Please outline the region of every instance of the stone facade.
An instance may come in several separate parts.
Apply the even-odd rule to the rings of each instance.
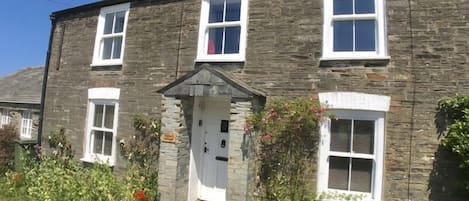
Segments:
[[[96,2],[94,5],[55,13],[49,61],[48,82],[45,102],[43,140],[58,125],[64,126],[78,157],[83,155],[87,105],[87,89],[97,87],[115,87],[121,89],[119,117],[118,139],[129,137],[133,131],[130,116],[136,113],[159,117],[171,111],[167,124],[163,121],[165,131],[178,133],[178,144],[162,144],[162,161],[160,173],[167,176],[160,177],[162,198],[166,201],[187,199],[188,144],[190,136],[187,121],[183,116],[190,116],[186,109],[191,100],[164,98],[156,91],[195,69],[205,65],[224,71],[251,87],[264,91],[268,99],[275,97],[313,96],[319,92],[344,91],[391,96],[391,110],[386,114],[385,155],[383,190],[383,200],[390,201],[419,200],[454,201],[467,199],[457,194],[453,183],[444,178],[456,178],[454,166],[439,148],[439,140],[434,121],[436,102],[442,97],[468,93],[469,88],[468,79],[469,26],[466,19],[469,14],[469,4],[463,0],[427,1],[386,1],[387,48],[390,59],[382,61],[321,61],[323,1],[299,0],[250,0],[246,61],[239,63],[194,63],[196,57],[201,0],[132,1],[127,25],[124,57],[122,66],[104,67],[91,67],[99,7],[127,1],[119,0]],[[239,180],[230,180],[228,200],[245,200],[246,192],[233,185],[243,185],[247,176],[242,173]],[[235,102],[231,107],[243,110],[249,107],[247,103]],[[240,136],[240,123],[232,119],[235,135]],[[117,169],[124,168],[123,158],[118,156]],[[237,164],[240,170],[247,168],[243,162]],[[234,138],[232,143],[239,143],[239,138]],[[238,119],[244,115],[231,114]],[[232,153],[240,154],[239,148]]]

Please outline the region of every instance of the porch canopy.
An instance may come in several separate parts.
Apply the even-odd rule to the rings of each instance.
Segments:
[[[236,100],[236,99],[247,100],[255,98],[265,98],[265,94],[262,92],[249,86],[228,73],[216,68],[211,67],[207,65],[204,65],[199,68],[187,74],[157,91],[159,93],[163,94],[167,97],[201,96],[209,97],[220,96],[229,96]]]

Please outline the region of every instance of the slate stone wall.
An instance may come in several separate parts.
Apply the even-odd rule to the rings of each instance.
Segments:
[[[322,1],[300,0],[250,0],[246,59],[245,63],[225,64],[213,63],[209,65],[227,69],[238,78],[251,86],[265,91],[269,98],[283,96],[289,97],[312,96],[319,92],[336,91],[352,91],[391,96],[391,110],[386,116],[385,164],[383,198],[387,201],[422,200],[465,200],[464,196],[458,197],[453,183],[442,178],[453,178],[454,165],[443,158],[446,154],[438,150],[439,139],[434,124],[436,101],[442,97],[469,93],[469,71],[467,67],[469,60],[469,26],[467,19],[469,12],[469,3],[461,0],[427,1],[388,0],[386,12],[389,61],[370,66],[365,62],[334,62],[328,65],[321,65],[322,33]],[[78,157],[81,157],[85,133],[87,104],[87,89],[95,87],[117,87],[121,89],[118,138],[127,138],[133,131],[130,118],[136,112],[160,118],[162,108],[161,95],[155,91],[202,64],[194,62],[196,55],[200,6],[200,0],[184,0],[150,1],[142,0],[132,2],[127,29],[124,64],[116,68],[90,68],[91,63],[99,9],[58,17],[53,39],[45,107],[44,137],[59,124],[65,127]],[[117,169],[123,167],[120,158]],[[63,44],[59,43],[63,32]]]

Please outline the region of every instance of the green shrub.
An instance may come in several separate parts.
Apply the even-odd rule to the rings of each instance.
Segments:
[[[315,200],[317,196],[308,185],[308,183],[313,173],[310,165],[313,161],[317,152],[317,144],[319,139],[318,130],[318,123],[325,114],[325,108],[320,106],[318,102],[304,99],[297,99],[289,100],[283,99],[274,100],[264,108],[260,113],[255,114],[248,119],[247,132],[253,131],[257,134],[260,144],[258,156],[259,162],[259,184],[261,192],[257,200],[264,201],[308,201]]]
[[[32,155],[29,153],[25,153],[23,159],[25,165],[23,169],[16,172],[10,171],[6,174],[5,181],[0,183],[0,196],[6,196],[12,200],[24,201],[28,200],[49,201],[131,201],[135,200],[137,191],[139,196],[144,194],[145,201],[156,201],[158,197],[157,192],[157,186],[158,176],[156,166],[157,162],[157,154],[153,153],[149,155],[145,155],[141,152],[141,163],[130,159],[130,164],[125,176],[120,178],[115,176],[112,171],[112,168],[107,165],[98,163],[94,163],[92,168],[86,168],[82,166],[80,162],[73,160],[73,151],[65,136],[65,129],[61,128],[51,134],[49,140],[51,151],[43,154],[39,161],[35,158],[27,157]],[[141,131],[149,131],[142,128],[144,124],[138,124],[140,129],[135,139],[148,139],[146,138],[140,138]],[[147,121],[150,126],[146,128],[154,129],[159,132],[159,127],[154,127],[152,121]],[[129,153],[135,153],[143,150],[135,149],[130,149],[137,151]],[[141,118],[135,121],[142,122]],[[148,135],[153,137],[155,133]],[[131,145],[136,142],[131,141]]]
[[[465,186],[466,190],[469,190],[469,96],[457,96],[453,98],[444,98],[439,101],[437,109],[438,112],[436,121],[440,123],[440,131],[446,131],[441,142],[442,146],[457,156],[459,165],[462,171],[465,176],[461,178],[460,182]]]
[[[6,126],[5,128],[0,129],[0,175],[3,175],[5,172],[13,167],[14,151],[15,142],[14,141],[16,138],[16,130],[15,128],[10,126]]]
[[[140,115],[135,115],[133,118],[133,124],[136,131],[129,141],[121,140],[121,153],[129,162],[129,169],[126,176],[127,183],[132,184],[127,187],[127,191],[131,193],[130,189],[142,189],[151,200],[159,200],[157,191],[158,181],[158,163],[160,143],[160,121],[156,119],[150,119]]]

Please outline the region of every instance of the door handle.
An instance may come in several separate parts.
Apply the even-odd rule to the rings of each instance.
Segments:
[[[205,145],[204,148],[204,153],[207,153],[209,150]]]

